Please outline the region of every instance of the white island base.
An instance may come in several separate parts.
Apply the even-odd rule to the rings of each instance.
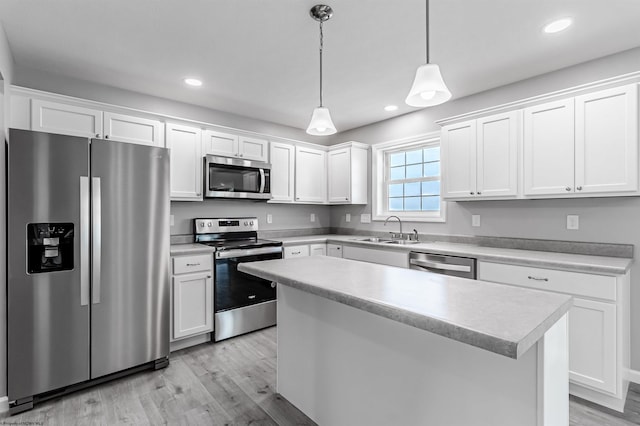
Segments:
[[[529,350],[516,360],[438,335],[285,285],[278,285],[278,328],[277,391],[319,425],[339,426],[344,425],[443,425],[568,426],[568,368],[566,315],[562,316]]]

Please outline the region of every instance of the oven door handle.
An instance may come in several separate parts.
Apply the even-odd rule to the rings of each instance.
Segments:
[[[282,249],[281,245],[276,247],[268,247],[249,249],[239,249],[220,251],[216,251],[216,258],[221,259],[252,256],[264,254],[282,253]]]
[[[259,193],[264,193],[266,182],[264,170],[265,169],[261,168],[259,169],[260,177],[260,184]]]

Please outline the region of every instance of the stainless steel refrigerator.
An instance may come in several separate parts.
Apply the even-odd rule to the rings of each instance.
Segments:
[[[35,396],[52,391],[58,391],[137,366],[164,366],[168,362],[169,348],[169,164],[168,149],[109,141],[10,129],[7,156],[8,252],[8,395],[13,413],[31,408]]]

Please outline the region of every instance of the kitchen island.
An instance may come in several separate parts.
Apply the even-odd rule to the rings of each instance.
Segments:
[[[244,263],[239,266],[240,271],[278,282],[278,392],[320,425],[374,424],[483,425],[568,425],[568,370],[566,314],[571,305],[571,297],[567,296],[336,258],[315,257]]]

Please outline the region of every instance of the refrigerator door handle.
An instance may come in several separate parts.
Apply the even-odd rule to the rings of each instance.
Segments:
[[[80,296],[81,306],[85,306],[89,304],[89,289],[90,277],[89,258],[90,242],[89,238],[90,228],[90,220],[89,178],[86,176],[80,176]]]
[[[100,177],[92,177],[92,258],[93,262],[92,267],[92,303],[96,304],[100,303],[101,282],[101,198]]]

